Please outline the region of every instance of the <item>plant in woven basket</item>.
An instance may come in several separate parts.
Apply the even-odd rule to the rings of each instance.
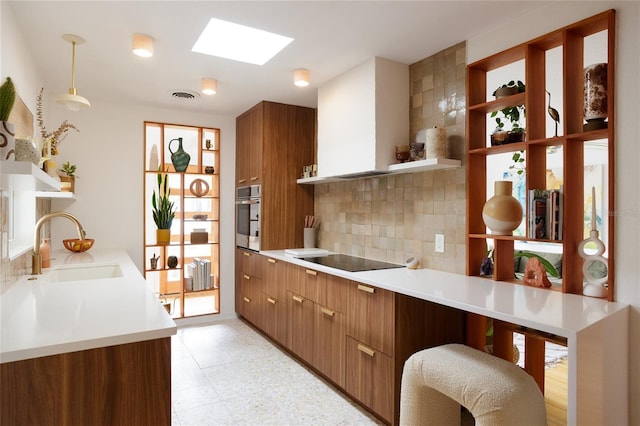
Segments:
[[[157,175],[157,189],[153,191],[152,198],[152,212],[154,221],[158,229],[170,229],[174,218],[176,210],[174,204],[174,202],[170,201],[169,196],[170,191],[168,183],[168,175],[159,173]]]

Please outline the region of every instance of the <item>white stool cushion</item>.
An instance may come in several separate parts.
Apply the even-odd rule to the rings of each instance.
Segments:
[[[534,379],[518,366],[502,359],[461,344],[450,344],[427,349],[414,354],[405,362],[401,384],[400,425],[443,425],[460,424],[460,404],[468,409],[475,419],[475,425],[546,425],[546,409],[543,396]]]

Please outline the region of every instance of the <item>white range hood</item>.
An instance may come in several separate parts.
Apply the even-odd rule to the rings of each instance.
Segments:
[[[395,163],[395,145],[409,145],[409,66],[378,57],[375,57],[333,79],[318,89],[318,175],[319,179],[338,177],[344,178],[369,176],[388,173],[388,166]]]

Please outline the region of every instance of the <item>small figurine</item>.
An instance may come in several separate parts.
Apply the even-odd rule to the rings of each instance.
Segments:
[[[547,276],[546,271],[543,266],[540,262],[538,258],[532,256],[527,262],[525,269],[523,280],[524,283],[531,286],[548,288],[552,285]]]

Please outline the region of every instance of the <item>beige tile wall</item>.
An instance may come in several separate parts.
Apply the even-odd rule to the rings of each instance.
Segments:
[[[315,214],[320,218],[319,247],[337,252],[400,263],[412,256],[417,256],[424,267],[463,274],[465,273],[466,191],[466,169],[461,167],[453,170],[444,170],[352,180],[318,185],[315,194]],[[421,129],[434,126],[447,128],[448,157],[464,160],[465,134],[465,69],[466,43],[460,43],[410,66],[411,115],[410,119],[411,139]],[[435,233],[443,233],[445,237],[445,253],[434,252]]]

